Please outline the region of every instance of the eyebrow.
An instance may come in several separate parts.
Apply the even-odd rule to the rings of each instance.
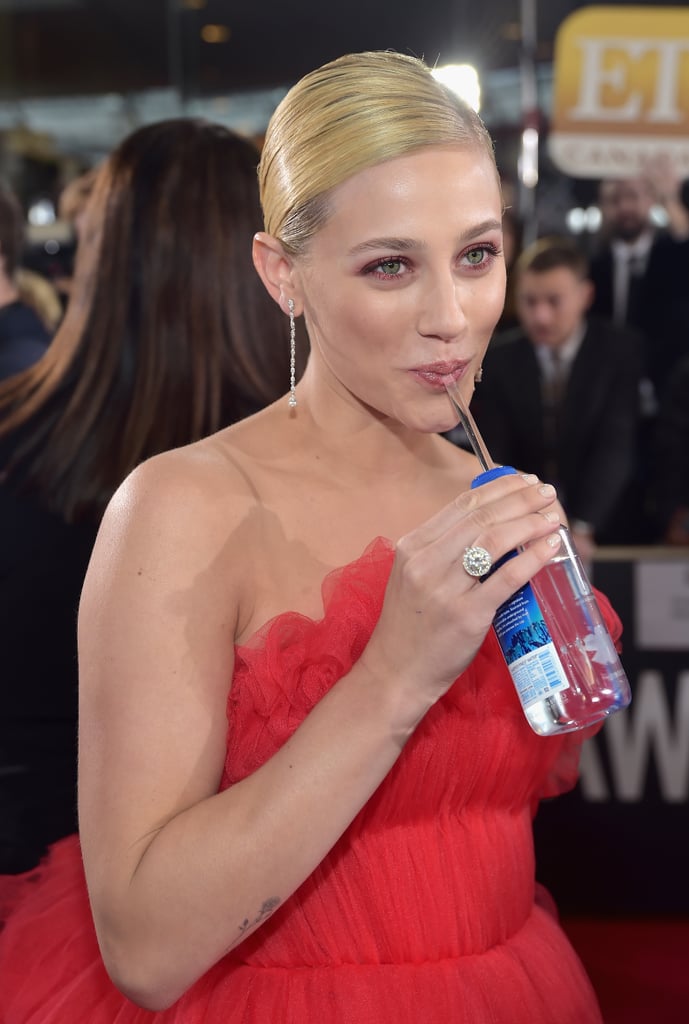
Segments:
[[[366,240],[356,245],[350,249],[348,255],[355,256],[370,251],[378,251],[382,250],[402,252],[417,248],[424,250],[427,244],[410,238],[392,237],[380,237]],[[463,243],[491,230],[501,230],[502,224],[500,220],[491,218],[471,227],[459,237],[459,242]]]
[[[376,250],[406,251],[416,248],[425,248],[425,244],[416,241],[412,239],[392,237],[382,237],[369,239],[356,245],[350,249],[348,254],[353,256],[366,252]]]

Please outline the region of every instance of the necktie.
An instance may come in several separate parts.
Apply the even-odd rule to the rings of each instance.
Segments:
[[[561,354],[558,350],[554,349],[549,352],[549,372],[546,378],[545,397],[546,405],[557,411],[561,404],[565,393],[567,377],[566,364]]]
[[[543,422],[545,475],[547,480],[557,486],[559,477],[558,466],[558,454],[561,413],[567,382],[567,366],[560,353],[556,350],[552,350],[549,354],[549,371],[543,380]]]
[[[626,324],[637,326],[640,309],[640,301],[642,286],[642,281],[645,270],[645,262],[642,256],[632,254],[628,257],[627,268],[627,287],[626,306],[624,320]]]

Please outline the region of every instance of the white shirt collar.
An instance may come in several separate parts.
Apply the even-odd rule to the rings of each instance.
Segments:
[[[616,239],[611,242],[611,248],[613,255],[616,260],[627,260],[631,257],[641,258],[645,261],[650,251],[654,240],[655,234],[652,229],[647,229],[633,242],[627,242],[622,240]]]
[[[576,356],[585,335],[587,327],[585,319],[566,340],[559,346],[557,350],[561,360],[566,366],[570,365]],[[535,345],[536,354],[541,366],[546,366],[549,370],[552,366],[552,347],[545,345]]]

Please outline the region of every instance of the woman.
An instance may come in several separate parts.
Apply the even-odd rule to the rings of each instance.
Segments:
[[[73,297],[62,326],[42,360],[0,387],[0,525],[0,594],[3,628],[2,715],[0,719],[0,871],[15,872],[34,867],[48,843],[76,829],[76,621],[79,592],[102,513],[115,489],[137,464],[159,451],[191,442],[265,406],[280,395],[289,366],[287,326],[250,266],[251,238],[262,224],[256,170],[259,154],[250,142],[210,122],[181,119],[153,124],[134,132],[117,147],[98,176],[82,233]]]
[[[452,379],[468,399],[504,297],[500,192],[490,142],[478,118],[434,80],[423,63],[394,53],[347,56],[308,75],[292,89],[271,119],[259,170],[266,230],[256,235],[253,258],[265,286],[287,316],[304,316],[312,345],[307,370],[291,396],[213,438],[151,460],[132,474],[110,504],[86,581],[80,615],[81,700],[80,801],[83,853],[96,930],[111,986],[97,957],[74,851],[65,850],[6,931],[6,947],[29,937],[48,897],[62,885],[61,919],[45,950],[70,940],[80,951],[50,972],[49,993],[71,986],[67,1006],[74,1020],[413,1022],[599,1022],[598,1007],[583,970],[554,919],[535,904],[530,807],[563,776],[571,783],[572,746],[531,733],[489,627],[497,607],[552,556],[559,511],[553,489],[532,477],[506,477],[470,491],[477,460],[439,436],[457,422],[443,385]],[[495,559],[523,544],[526,548],[480,584],[462,567],[465,549],[481,546]]]

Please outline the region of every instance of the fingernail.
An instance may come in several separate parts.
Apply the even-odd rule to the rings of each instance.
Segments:
[[[556,494],[555,488],[550,484],[544,484],[539,487],[539,493],[544,496],[548,497],[553,496]]]
[[[522,474],[522,479],[529,484],[534,484],[538,482],[538,477],[534,474]]]
[[[559,533],[548,535],[547,542],[551,547],[556,548],[560,546],[561,542],[561,538]]]
[[[541,513],[546,520],[550,522],[559,522],[559,514],[555,511],[549,511]]]

